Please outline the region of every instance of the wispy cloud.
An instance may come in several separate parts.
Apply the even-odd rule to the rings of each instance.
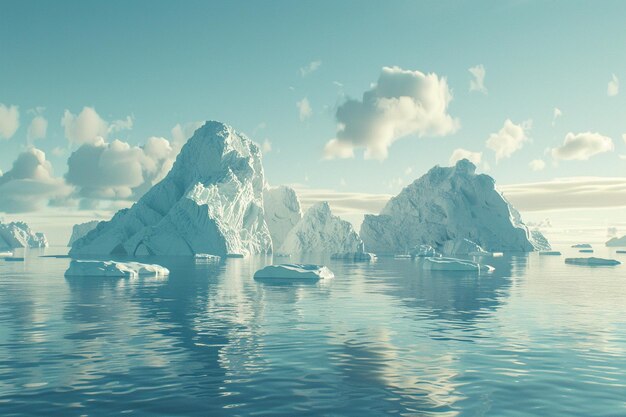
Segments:
[[[611,96],[615,96],[618,95],[619,91],[619,81],[618,77],[614,74],[612,74],[612,77],[607,86],[607,95],[611,97]]]
[[[300,68],[299,71],[302,77],[305,77],[316,71],[320,68],[322,64],[322,60],[315,60]]]
[[[473,77],[470,81],[469,91],[475,91],[480,92],[484,94],[488,94],[488,91],[484,84],[484,80],[486,75],[485,67],[481,64],[474,67],[469,68],[468,70]]]

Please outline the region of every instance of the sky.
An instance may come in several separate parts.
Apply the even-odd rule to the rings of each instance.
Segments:
[[[63,244],[73,223],[110,217],[116,209],[128,206],[164,174],[181,146],[202,120],[219,120],[250,136],[263,148],[266,179],[272,185],[289,184],[295,187],[305,205],[327,199],[335,211],[357,225],[364,212],[377,212],[389,198],[433,166],[449,164],[465,156],[497,181],[498,187],[533,223],[547,218],[565,228],[585,227],[604,239],[607,229],[626,234],[626,92],[619,82],[626,82],[626,32],[623,25],[626,3],[618,1],[393,1],[246,2],[242,1],[165,1],[49,2],[0,0],[0,216],[8,221],[22,219],[47,233],[54,244]]]

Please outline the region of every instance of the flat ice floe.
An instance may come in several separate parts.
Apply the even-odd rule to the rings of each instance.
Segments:
[[[110,277],[133,278],[140,276],[155,276],[157,277],[169,275],[169,269],[155,264],[144,264],[136,262],[125,262],[86,260],[72,260],[68,269],[65,274],[67,276],[79,276]]]
[[[459,271],[490,272],[496,269],[491,266],[477,263],[472,261],[461,259],[441,257],[429,257],[424,259],[423,268],[427,270],[442,271]]]
[[[566,258],[565,261],[566,264],[578,265],[589,266],[614,266],[619,265],[622,263],[616,260],[592,257],[588,257],[586,258]]]
[[[269,265],[258,271],[254,274],[254,279],[271,279],[316,280],[333,278],[334,276],[333,272],[325,266],[310,264],[280,264],[276,265]]]
[[[561,252],[559,251],[541,251],[540,250],[539,255],[546,256],[560,256],[561,254]]]

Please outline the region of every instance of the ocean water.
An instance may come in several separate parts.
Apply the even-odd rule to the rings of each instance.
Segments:
[[[626,408],[626,266],[596,268],[564,265],[564,258],[521,254],[487,260],[497,269],[492,274],[440,273],[422,271],[420,261],[381,258],[373,264],[323,260],[337,275],[327,282],[272,285],[252,280],[254,271],[273,260],[265,257],[229,259],[220,264],[198,264],[186,259],[149,259],[171,268],[171,276],[161,279],[64,278],[70,259],[40,257],[44,252],[30,250],[24,263],[0,261],[0,416],[81,416],[139,415],[162,416],[387,416],[625,416]],[[602,247],[595,255],[624,257]],[[66,248],[51,248],[45,254],[65,253]],[[567,255],[576,255],[575,249],[559,248]]]

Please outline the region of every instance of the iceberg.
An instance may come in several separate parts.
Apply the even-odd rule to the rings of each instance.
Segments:
[[[583,243],[579,244],[575,244],[570,247],[574,248],[592,248],[592,245],[591,245],[587,243]]]
[[[300,221],[291,229],[277,252],[281,254],[316,253],[325,253],[329,254],[336,253],[363,252],[363,243],[351,224],[332,214],[331,210],[327,202],[321,202],[314,205],[307,210]]]
[[[586,258],[566,258],[565,261],[566,264],[578,265],[589,266],[614,266],[619,265],[622,263],[616,260],[592,257],[588,257]]]
[[[72,260],[68,269],[65,273],[66,276],[82,276],[105,277],[135,278],[141,276],[150,276],[161,277],[169,275],[169,269],[155,264],[146,264],[135,262],[98,261],[94,260]]]
[[[67,246],[70,247],[72,246],[74,242],[83,237],[96,228],[100,221],[95,220],[79,224],[74,225],[73,227],[71,236]]]
[[[309,280],[329,279],[334,277],[333,272],[325,266],[309,264],[279,264],[277,265],[269,265],[258,271],[254,274],[254,279],[272,279]]]
[[[280,248],[289,232],[302,219],[302,213],[299,200],[295,192],[292,188],[284,186],[279,186],[275,187],[266,187],[263,191],[263,198],[265,218],[272,240],[273,248],[276,249]]]
[[[270,233],[264,218],[263,197],[264,175],[259,147],[248,138],[227,125],[210,120],[197,130],[182,148],[171,169],[164,179],[155,185],[130,208],[118,211],[110,221],[100,223],[95,230],[74,242],[69,254],[74,257],[93,255],[183,255],[192,256],[199,252],[222,256],[233,254],[270,253],[272,248]]]
[[[10,223],[0,223],[0,251],[11,251],[12,249],[25,248],[39,248],[48,247],[48,242],[45,234],[33,232],[27,224],[23,222],[12,222]]]
[[[608,247],[622,247],[626,246],[626,235],[625,235],[620,238],[612,238],[604,244]]]
[[[514,251],[527,252],[542,249],[546,243],[538,240],[539,232],[532,234],[522,221],[519,213],[495,187],[495,180],[488,175],[475,173],[476,166],[467,159],[459,160],[454,167],[434,167],[429,172],[406,187],[396,196],[390,199],[379,215],[366,215],[360,231],[366,250],[379,254],[404,252],[409,248],[424,244],[440,250],[447,240],[469,239],[487,251],[494,252]]]
[[[471,261],[460,259],[444,257],[430,257],[424,259],[423,269],[437,271],[458,271],[491,272],[495,269],[488,265],[484,265]]]
[[[376,255],[371,253],[365,252],[347,252],[345,253],[336,253],[331,255],[331,259],[336,260],[341,260],[358,262],[365,261],[373,261],[377,259]]]

